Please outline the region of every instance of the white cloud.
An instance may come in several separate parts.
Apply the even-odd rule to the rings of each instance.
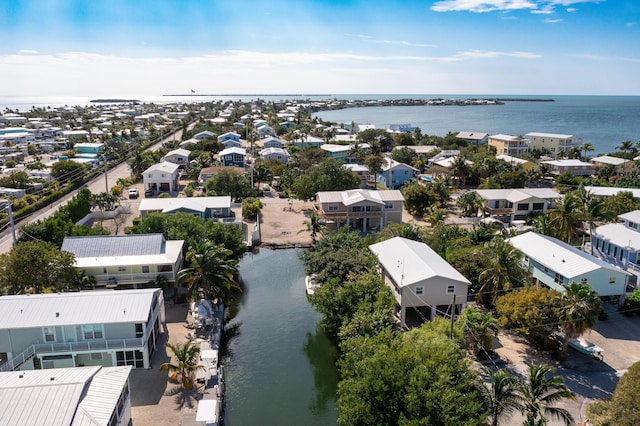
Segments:
[[[545,23],[553,24],[562,22],[564,20],[562,19],[551,19],[549,18],[544,20]]]
[[[35,50],[26,49],[22,49],[18,51],[20,52],[18,53],[23,54],[38,54],[39,52]]]
[[[434,3],[431,8],[433,11],[440,12],[465,11],[470,12],[481,13],[497,11],[524,10],[528,10],[532,13],[543,14],[552,14],[556,6],[562,6],[567,7],[567,11],[575,11],[575,8],[569,7],[575,4],[590,3],[601,3],[602,0],[439,0]]]
[[[640,57],[633,57],[613,56],[609,56],[590,54],[577,54],[576,57],[583,59],[602,62],[623,62],[636,63],[640,63]]]
[[[437,45],[420,43],[416,43],[402,40],[376,39],[370,36],[361,34],[350,34],[344,34],[350,37],[360,38],[369,42],[378,44],[399,45],[414,47],[438,47]]]
[[[473,51],[462,52],[455,56],[462,58],[491,58],[506,57],[528,59],[537,59],[542,57],[542,55],[530,52],[507,52],[487,51],[471,50]]]

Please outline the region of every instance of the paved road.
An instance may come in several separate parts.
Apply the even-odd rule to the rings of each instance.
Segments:
[[[116,185],[118,179],[130,177],[131,173],[128,165],[126,161],[106,171],[106,178],[104,172],[98,176],[85,184],[82,188],[86,188],[90,189],[92,193],[108,192],[112,187]],[[50,205],[35,212],[30,216],[21,220],[15,227],[16,237],[19,237],[19,230],[23,225],[46,219],[53,214],[62,206],[67,204],[70,199],[74,197],[77,191],[73,191]],[[10,229],[6,229],[1,233],[0,242],[0,254],[10,251],[13,244],[13,237]],[[149,147],[148,150],[157,151],[161,147],[163,143],[182,139],[182,129],[170,134],[161,141]],[[196,125],[193,123],[188,126],[188,129],[192,129]],[[123,200],[122,204],[126,204],[127,200]]]

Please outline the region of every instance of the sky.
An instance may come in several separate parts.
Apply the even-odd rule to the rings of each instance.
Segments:
[[[4,0],[0,12],[0,96],[150,96],[166,94],[320,94],[443,94],[640,95],[640,0],[272,0]]]

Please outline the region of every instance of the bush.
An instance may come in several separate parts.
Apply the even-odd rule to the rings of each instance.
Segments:
[[[255,220],[260,212],[263,206],[262,202],[257,198],[246,198],[242,203],[242,214],[243,218],[250,220]]]
[[[636,314],[640,314],[640,290],[635,290],[632,294],[625,297],[624,305],[620,308],[620,311],[628,315]]]

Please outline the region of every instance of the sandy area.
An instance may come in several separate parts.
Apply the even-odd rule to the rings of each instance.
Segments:
[[[309,217],[312,211],[313,203],[296,200],[281,199],[271,194],[262,198],[264,205],[261,216],[261,235],[262,245],[266,247],[273,246],[284,246],[307,247],[311,245],[312,241],[310,232],[304,222],[309,221]]]

